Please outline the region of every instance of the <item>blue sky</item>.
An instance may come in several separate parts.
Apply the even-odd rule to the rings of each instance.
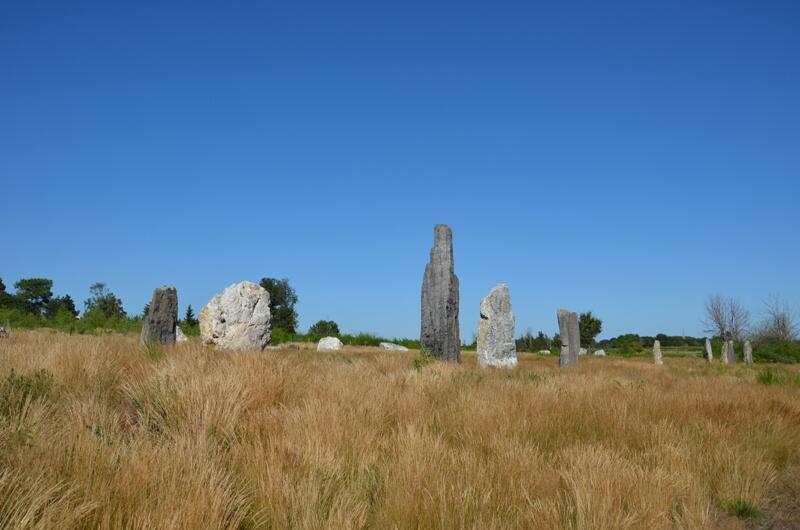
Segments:
[[[477,322],[479,300],[499,281],[510,286],[519,332],[556,329],[555,309],[592,310],[605,320],[603,337],[628,332],[702,335],[703,298],[717,291],[740,299],[758,317],[762,299],[777,292],[794,307],[800,306],[798,204],[800,193],[800,4],[791,1],[629,2],[235,2],[221,3],[3,2],[0,6],[0,224],[0,275],[8,286],[21,277],[54,278],[56,291],[83,301],[92,282],[105,281],[131,312],[139,312],[157,285],[175,284],[182,304],[200,309],[212,295],[233,282],[287,276],[298,291],[301,329],[322,318],[336,320],[343,330],[417,337],[421,280],[436,222],[453,226],[456,271],[460,278],[462,339],[470,340]]]

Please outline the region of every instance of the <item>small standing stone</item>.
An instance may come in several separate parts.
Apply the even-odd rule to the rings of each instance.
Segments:
[[[595,350],[593,353],[594,356],[606,356],[606,352],[602,349],[598,349],[600,350]]]
[[[176,326],[176,342],[187,342],[188,338],[187,337],[179,326]]]
[[[480,301],[480,314],[477,337],[477,362],[479,367],[493,367],[512,368],[517,365],[516,345],[514,336],[515,318],[512,308],[508,286],[501,284],[492,289],[488,295]]]
[[[720,362],[723,364],[729,364],[728,351],[728,343],[727,341],[723,341],[721,348],[720,358]]]
[[[752,345],[750,341],[746,340],[744,344],[744,360],[746,364],[751,365],[753,364],[753,358]]]
[[[144,319],[141,335],[142,342],[149,343],[158,343],[168,345],[174,344],[176,340],[176,333],[178,306],[177,292],[174,286],[164,286],[154,290],[147,315]]]
[[[561,343],[561,349],[559,363],[560,367],[577,365],[580,346],[580,339],[577,313],[561,309],[556,312],[559,325],[559,335]]]
[[[663,365],[663,362],[660,341],[655,339],[653,346],[653,353],[654,363],[657,365]]]
[[[734,341],[729,339],[728,344],[727,350],[728,362],[729,364],[733,364],[736,362],[734,346]]]
[[[706,359],[708,363],[712,363],[713,361],[713,352],[711,343],[710,339],[706,338],[705,343]]]
[[[343,349],[343,344],[339,338],[335,337],[326,337],[321,339],[318,343],[317,347],[317,351],[335,351]]]
[[[423,280],[421,298],[421,329],[420,340],[422,348],[430,355],[441,360],[460,362],[459,303],[459,281],[454,271],[452,232],[449,226],[439,223],[435,228],[434,244],[430,252],[430,259],[425,269]]]

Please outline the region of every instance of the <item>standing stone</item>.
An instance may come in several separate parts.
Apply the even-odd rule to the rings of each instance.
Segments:
[[[176,326],[176,342],[186,342],[188,341],[188,337],[187,337],[179,326]]]
[[[746,364],[751,365],[753,364],[753,355],[751,342],[747,339],[744,344],[744,360]]]
[[[722,364],[729,364],[728,351],[728,343],[727,341],[723,341],[721,348],[720,360]]]
[[[655,339],[653,346],[653,353],[654,363],[657,365],[663,365],[663,362],[660,341]]]
[[[706,359],[708,363],[712,363],[713,361],[713,352],[711,343],[710,339],[706,338],[705,343]]]
[[[606,352],[602,349],[600,349],[593,352],[594,357],[595,356],[606,356]]]
[[[141,335],[142,343],[158,343],[168,345],[174,344],[176,340],[176,333],[178,306],[177,293],[175,287],[165,286],[154,290],[147,315],[144,319]]]
[[[727,350],[728,362],[729,364],[733,364],[736,362],[734,346],[734,341],[729,339],[728,344]]]
[[[560,367],[577,365],[580,346],[580,339],[577,313],[561,309],[556,312],[559,325],[559,335],[561,343],[561,349],[559,363]]]
[[[212,297],[200,314],[200,332],[203,341],[208,344],[214,344],[221,350],[263,350],[270,340],[270,322],[271,316],[269,307],[270,297],[268,292],[258,285],[246,281],[227,287],[223,292]]]
[[[430,252],[430,259],[424,271],[421,299],[421,331],[420,340],[422,348],[430,355],[442,360],[460,362],[460,339],[458,315],[459,311],[459,281],[454,272],[452,233],[449,226],[439,223],[435,228],[434,244]]]
[[[480,303],[480,315],[477,338],[477,359],[479,367],[491,367],[512,368],[517,365],[516,345],[514,336],[515,322],[515,317],[512,309],[509,291],[505,284],[501,284],[493,288],[490,292]]]

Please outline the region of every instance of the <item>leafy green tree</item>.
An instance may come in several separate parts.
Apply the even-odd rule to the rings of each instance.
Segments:
[[[97,282],[90,287],[91,297],[84,302],[85,306],[85,313],[95,312],[100,314],[106,319],[117,317],[125,317],[126,314],[123,308],[122,301],[106,288],[106,284],[101,282]]]
[[[47,304],[45,310],[45,314],[48,318],[53,319],[61,312],[65,312],[71,314],[73,318],[77,316],[78,312],[76,308],[73,300],[70,295],[64,295],[66,296],[52,298]]]
[[[21,279],[14,284],[16,291],[15,297],[20,302],[27,312],[33,313],[39,315],[43,314],[48,303],[53,296],[52,291],[53,281],[45,278],[29,278],[27,279]]]
[[[331,320],[320,320],[309,328],[308,334],[316,336],[338,336],[340,332],[339,328],[336,322]]]
[[[259,285],[269,292],[270,296],[270,310],[273,329],[279,329],[292,334],[296,333],[298,316],[295,308],[298,298],[295,291],[291,286],[288,279],[262,278]]]
[[[188,305],[185,314],[184,321],[187,325],[192,327],[198,325],[199,323],[194,313],[191,305]]]
[[[602,322],[600,319],[593,315],[591,311],[579,314],[579,325],[580,341],[582,346],[587,347],[592,346],[597,335],[599,335],[602,330]]]

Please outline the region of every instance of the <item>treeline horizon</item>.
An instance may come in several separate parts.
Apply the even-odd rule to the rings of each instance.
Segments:
[[[710,339],[716,356],[725,340],[734,340],[739,355],[745,339],[751,338],[762,361],[783,362],[800,362],[800,345],[795,337],[796,325],[789,311],[776,312],[774,302],[768,312],[774,322],[763,323],[747,338],[741,324],[741,305],[716,295],[708,298],[706,323],[721,318],[713,313],[715,303],[725,302],[731,315],[716,326],[709,326],[709,335],[702,337],[663,334],[647,335],[628,333],[605,339],[595,340],[602,330],[602,320],[590,311],[580,314],[579,323],[581,346],[590,352],[602,349],[608,353],[626,356],[643,355],[658,340],[663,348],[683,348],[702,357],[706,338]],[[70,294],[59,296],[53,293],[54,281],[46,278],[23,278],[14,283],[15,293],[10,293],[0,277],[0,324],[18,328],[49,328],[69,333],[96,334],[101,332],[140,333],[143,319],[147,314],[149,303],[138,313],[130,314],[124,309],[122,300],[111,291],[105,283],[97,282],[89,286],[90,296],[83,303],[83,312],[79,311]],[[258,284],[269,292],[272,323],[272,344],[317,341],[326,336],[337,336],[345,345],[362,346],[377,346],[382,342],[392,342],[414,349],[420,349],[419,338],[387,338],[370,332],[342,333],[334,320],[321,320],[311,325],[306,333],[298,331],[297,294],[287,279],[263,278]],[[515,340],[517,351],[533,353],[547,351],[557,355],[560,345],[558,333],[551,335],[539,330],[535,336],[529,328]],[[199,321],[190,303],[177,323],[187,336],[199,336]],[[468,351],[476,349],[475,336],[470,343],[462,340],[462,348]],[[769,327],[780,327],[785,331],[770,333]],[[731,334],[726,325],[738,330]]]

